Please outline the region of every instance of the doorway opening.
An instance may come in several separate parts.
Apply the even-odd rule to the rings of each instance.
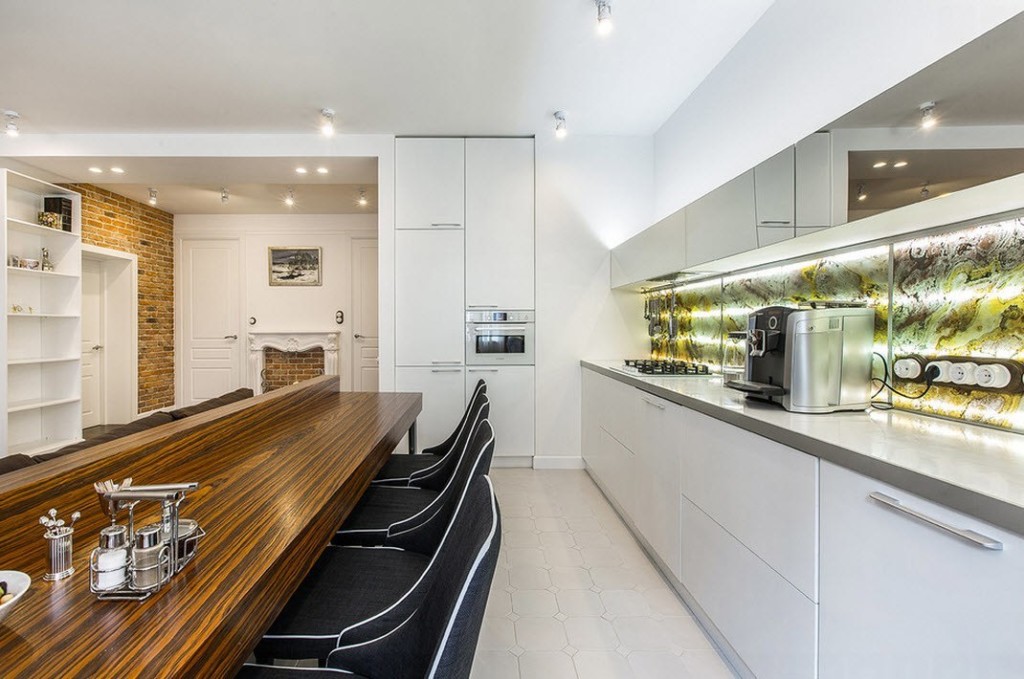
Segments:
[[[104,425],[125,424],[135,419],[138,407],[138,303],[137,298],[138,276],[138,260],[136,255],[106,248],[82,244],[82,327],[81,344],[82,366],[82,429]]]

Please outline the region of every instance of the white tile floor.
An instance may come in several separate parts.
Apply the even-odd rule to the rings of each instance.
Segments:
[[[733,675],[674,592],[668,586],[586,472],[519,469],[491,469],[502,516],[503,540],[471,679],[732,679]]]

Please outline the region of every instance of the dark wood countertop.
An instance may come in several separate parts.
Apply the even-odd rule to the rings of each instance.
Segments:
[[[30,589],[0,627],[0,675],[7,677],[122,677],[137,676],[210,677],[233,676],[421,410],[421,395],[388,393],[337,393],[338,377],[323,377],[140,433],[0,477],[0,568],[26,571],[34,580]],[[99,601],[89,590],[89,555],[98,542],[98,531],[107,523],[91,484],[109,478],[118,481],[132,475],[136,484],[198,481],[201,485],[182,506],[182,516],[197,520],[207,533],[194,560],[157,593],[145,601]],[[47,549],[38,520],[52,506],[63,519],[76,509],[83,513],[75,529],[75,575],[56,584],[42,581],[47,568]]]

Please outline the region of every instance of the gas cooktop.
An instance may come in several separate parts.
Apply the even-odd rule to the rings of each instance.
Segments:
[[[671,360],[637,359],[626,359],[623,366],[616,369],[627,374],[636,375],[665,377],[686,376],[708,376],[712,375],[709,365]]]

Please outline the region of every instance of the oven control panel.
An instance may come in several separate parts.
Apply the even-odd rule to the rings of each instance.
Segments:
[[[531,310],[472,310],[466,312],[466,321],[469,323],[497,323],[504,322],[517,323],[534,322],[535,318],[535,312]]]

